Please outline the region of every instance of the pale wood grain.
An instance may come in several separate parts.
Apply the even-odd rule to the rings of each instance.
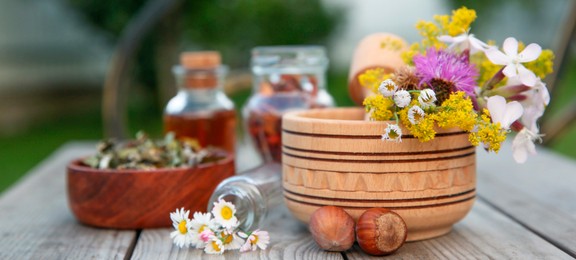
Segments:
[[[428,240],[407,243],[394,254],[388,258],[392,259],[571,259],[571,257],[541,238],[525,229],[505,216],[481,201],[478,201],[465,219],[454,226],[453,231],[444,236]],[[345,252],[349,259],[364,259],[377,258],[366,255],[357,245],[350,252]]]
[[[95,149],[93,143],[87,144],[74,144],[65,145],[30,172],[17,184],[0,196],[0,259],[102,259],[123,259],[129,251],[131,244],[135,239],[136,231],[125,231],[96,229],[81,225],[74,218],[67,207],[65,181],[65,165],[73,159],[90,154]]]
[[[271,212],[269,217],[262,229],[270,232],[271,242],[268,248],[264,251],[260,251],[241,253],[237,250],[224,252],[224,255],[209,255],[204,253],[201,249],[185,248],[181,249],[173,245],[169,235],[172,229],[155,229],[143,230],[133,253],[133,258],[138,259],[146,258],[153,259],[344,259],[340,253],[330,252],[326,252],[322,250],[316,245],[305,226],[292,218],[287,210],[284,206],[280,206]]]
[[[289,112],[283,117],[282,126],[283,158],[283,185],[287,206],[299,220],[307,223],[312,212],[325,205],[340,206],[356,219],[366,210],[373,207],[383,207],[392,209],[402,216],[408,226],[408,241],[422,240],[445,234],[450,230],[452,225],[462,219],[471,209],[475,197],[476,173],[476,164],[475,150],[468,141],[468,134],[459,130],[451,129],[438,131],[437,138],[429,142],[422,143],[405,129],[402,143],[380,141],[386,122],[362,121],[365,111],[361,108],[327,108],[312,110]]]
[[[479,151],[478,191],[481,197],[522,224],[539,233],[544,237],[576,257],[576,161],[567,158],[538,146],[539,155],[530,157],[526,164],[517,164],[512,160],[510,143],[506,143],[498,155],[484,153]]]
[[[0,259],[122,259],[131,255],[135,259],[336,259],[342,259],[342,254],[321,251],[314,243],[305,225],[301,224],[291,216],[285,208],[274,209],[265,228],[271,232],[272,242],[270,248],[264,251],[241,254],[228,252],[223,256],[208,256],[200,250],[175,248],[169,237],[170,229],[151,229],[142,231],[136,242],[136,231],[103,230],[80,225],[68,210],[64,185],[65,165],[74,158],[90,154],[94,151],[94,143],[72,143],[61,148],[0,197]],[[479,151],[478,192],[481,196],[468,216],[455,226],[454,230],[446,236],[424,241],[408,243],[390,258],[420,259],[461,258],[568,259],[576,247],[576,204],[574,200],[576,196],[576,163],[570,160],[544,150],[525,165],[516,165],[509,156],[510,148],[505,146],[498,156],[485,156]],[[345,253],[349,259],[371,259],[357,247]],[[247,163],[254,162],[248,157],[240,156]],[[136,243],[133,253],[131,243]],[[559,245],[565,252],[554,245]]]

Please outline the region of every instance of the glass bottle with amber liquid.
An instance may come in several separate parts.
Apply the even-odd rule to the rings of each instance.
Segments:
[[[219,147],[233,154],[235,150],[236,120],[236,115],[233,102],[222,91],[224,79],[227,72],[227,67],[221,64],[221,57],[219,53],[214,51],[205,51],[201,52],[185,52],[180,55],[180,64],[173,67],[173,71],[178,87],[178,93],[168,103],[164,112],[164,132],[173,132],[178,139],[194,139],[203,147]]]

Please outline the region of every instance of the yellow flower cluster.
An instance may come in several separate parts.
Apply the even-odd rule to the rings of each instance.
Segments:
[[[452,11],[452,15],[451,19],[446,28],[450,36],[455,36],[459,35],[468,31],[472,22],[474,22],[477,17],[475,10],[469,9],[465,7],[458,8],[460,9]]]
[[[393,51],[397,51],[401,50],[405,46],[404,42],[400,39],[395,37],[392,37],[386,36],[381,43],[381,48],[386,49],[392,50]]]
[[[548,49],[544,49],[539,57],[534,61],[524,64],[526,68],[532,71],[539,77],[542,79],[546,77],[548,75],[553,72],[553,62],[555,57],[553,51]]]
[[[373,95],[369,96],[364,99],[363,104],[365,106],[366,112],[368,112],[371,118],[377,121],[383,121],[390,120],[394,115],[391,109],[394,104],[394,102],[392,99],[384,97],[385,96],[379,94],[377,95]]]
[[[493,151],[496,153],[501,149],[501,143],[505,141],[506,137],[506,130],[502,129],[500,123],[492,123],[490,117],[488,109],[484,109],[483,113],[477,123],[477,131],[469,134],[469,140],[473,146],[478,146],[481,142],[489,151]]]
[[[473,130],[474,126],[477,122],[477,115],[474,111],[473,105],[470,99],[466,96],[464,92],[458,91],[450,95],[449,99],[443,102],[442,106],[435,108],[428,109],[426,115],[417,124],[413,124],[409,121],[408,114],[409,108],[415,105],[418,105],[417,97],[415,97],[410,105],[398,112],[399,117],[403,125],[416,137],[422,142],[426,142],[434,139],[436,133],[435,126],[443,128],[449,128],[456,127],[469,132]]]
[[[378,94],[378,89],[381,83],[385,80],[391,78],[391,74],[386,73],[384,69],[382,68],[374,68],[376,69],[371,69],[367,70],[358,77],[359,83],[364,87],[372,91],[372,93]]]
[[[436,118],[435,114],[431,113],[427,113],[417,124],[412,124],[409,120],[408,114],[409,108],[415,105],[418,105],[417,97],[413,99],[410,105],[403,109],[398,112],[399,118],[402,124],[421,142],[425,142],[433,140],[435,137],[436,132],[435,127]]]
[[[436,118],[438,126],[444,128],[450,128],[457,127],[463,130],[468,131],[472,131],[476,122],[476,114],[471,100],[467,97],[465,93],[461,91],[457,91],[459,92],[452,93],[448,99],[443,102],[440,110],[436,114]]]
[[[502,67],[501,65],[497,65],[493,63],[489,60],[486,57],[483,53],[476,53],[479,55],[483,55],[477,59],[477,64],[479,64],[478,69],[479,67],[479,75],[478,82],[479,86],[482,86],[494,76]],[[505,82],[502,82],[498,85],[504,85]]]
[[[445,35],[456,36],[468,31],[472,22],[477,18],[475,10],[462,7],[452,12],[452,16],[444,15],[434,15],[434,22],[421,20],[416,23],[416,28],[423,39],[420,43],[413,43],[408,50],[402,53],[402,57],[406,64],[412,65],[412,59],[416,54],[421,53],[430,47],[441,48],[445,48],[446,44],[438,40],[438,36]]]

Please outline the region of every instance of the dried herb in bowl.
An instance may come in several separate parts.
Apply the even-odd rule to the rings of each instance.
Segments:
[[[97,147],[98,153],[83,160],[84,164],[93,168],[102,169],[137,169],[142,170],[164,168],[191,167],[206,163],[215,162],[225,158],[226,154],[224,151],[211,148],[201,148],[197,141],[193,139],[187,139],[179,140],[175,138],[173,133],[167,133],[163,140],[151,140],[144,131],[136,133],[136,139],[124,142],[115,142],[111,140],[100,141]]]

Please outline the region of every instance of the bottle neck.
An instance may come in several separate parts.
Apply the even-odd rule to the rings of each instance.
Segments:
[[[227,72],[227,67],[222,65],[218,67],[212,68],[207,68],[197,69],[185,68],[181,66],[177,66],[173,67],[173,72],[176,79],[177,85],[180,90],[218,90],[222,89],[225,76]]]
[[[242,230],[251,230],[262,225],[263,221],[268,213],[267,203],[264,197],[255,185],[249,183],[243,180],[238,180],[236,181],[230,181],[226,187],[223,187],[216,192],[210,200],[212,202],[222,200],[233,203],[236,208],[236,216],[240,222],[239,228]],[[212,211],[212,205],[208,205],[208,210]]]
[[[271,210],[282,203],[281,164],[266,164],[262,166],[251,170],[243,174],[231,177],[220,183],[211,196],[208,205],[208,213],[212,210],[213,204],[221,199],[233,203],[236,207],[236,215],[240,223],[241,230],[253,230],[262,226],[266,217]]]

